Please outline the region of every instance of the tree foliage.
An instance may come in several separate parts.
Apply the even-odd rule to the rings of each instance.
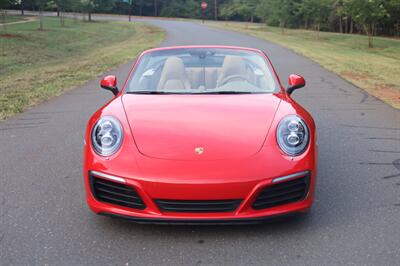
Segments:
[[[132,6],[130,4],[130,0],[11,0],[12,4],[7,0],[0,0],[0,3],[17,8],[21,7],[35,10],[44,9],[65,12],[80,12],[89,14],[98,12],[109,13],[128,14],[132,8],[134,15],[139,15],[196,18],[200,18],[202,13],[200,7],[201,1],[206,1],[209,7],[204,13],[206,19],[215,19],[215,10],[218,10],[217,19],[248,21],[262,21],[270,25],[286,28],[302,28],[329,31],[336,31],[346,33],[366,33],[370,38],[370,45],[373,45],[372,39],[374,35],[383,35],[400,36],[400,0],[132,0]]]

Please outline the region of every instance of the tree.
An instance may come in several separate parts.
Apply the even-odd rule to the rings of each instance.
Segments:
[[[339,23],[339,32],[342,33],[347,31],[345,30],[343,30],[343,20],[346,19],[347,19],[347,11],[345,7],[344,0],[334,0],[332,5],[334,14],[338,19]]]
[[[373,38],[376,29],[376,25],[385,18],[389,14],[385,8],[384,4],[384,0],[352,0],[350,7],[355,15],[354,20],[359,24],[363,26],[364,30],[368,36],[368,47],[371,48],[373,47]]]
[[[180,1],[176,0],[169,0],[162,8],[160,14],[160,16],[171,17],[178,16],[182,16],[182,15],[184,8],[184,7]]]
[[[183,5],[182,0],[170,0],[166,2],[165,2],[161,9],[160,14],[160,16],[171,17],[190,17],[195,18],[200,17],[200,8],[199,3],[195,0],[186,0],[184,4]]]
[[[63,28],[65,26],[65,22],[64,15],[65,10],[71,7],[72,3],[71,0],[54,0],[54,4],[57,10],[57,13],[60,20],[60,24]]]
[[[74,24],[75,23],[79,22],[78,21],[77,13],[81,12],[83,7],[82,6],[82,1],[80,0],[70,0],[69,7],[68,7],[73,13]]]
[[[242,17],[247,23],[251,18],[252,21],[255,12],[256,6],[255,4],[248,3],[250,2],[254,2],[256,1],[244,0],[234,0],[231,2],[225,3],[221,8],[221,15],[227,19],[228,18],[234,16],[238,16]],[[246,24],[246,29],[248,26],[248,24]]]
[[[284,33],[284,29],[287,25],[287,24],[292,18],[295,12],[294,11],[296,7],[294,4],[293,0],[261,0],[260,4],[262,7],[258,13],[265,22],[268,22],[269,20],[278,21],[283,33]]]
[[[399,36],[400,34],[400,1],[398,0],[388,0],[384,2],[385,8],[388,12],[389,15],[386,22],[388,26],[392,25],[393,27],[392,31],[393,29],[392,35],[397,36],[395,35]]]
[[[225,20],[226,22],[232,15],[233,17],[234,12],[231,3],[229,2],[230,3],[226,3],[222,5],[221,5],[219,10],[220,16],[222,16]]]
[[[81,10],[83,14],[83,19],[85,18],[84,14],[87,13],[88,15],[88,19],[90,23],[92,21],[91,16],[91,15],[94,9],[96,4],[94,0],[81,0]]]
[[[51,3],[50,2],[49,0],[35,0],[35,4],[39,7],[39,30],[42,31],[44,30],[43,13],[44,10],[47,4]]]
[[[300,3],[299,8],[297,12],[301,13],[305,19],[314,23],[315,28],[317,32],[317,38],[319,38],[319,34],[321,23],[322,23],[326,20],[329,15],[331,8],[330,10],[331,5],[330,0],[302,0],[304,1]]]
[[[218,20],[218,1],[216,0],[214,0],[214,20]]]

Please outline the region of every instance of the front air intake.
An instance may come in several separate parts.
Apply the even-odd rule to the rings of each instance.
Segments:
[[[252,205],[252,208],[257,210],[269,208],[295,202],[302,200],[306,197],[308,190],[310,177],[310,173],[308,171],[305,176],[294,179],[289,181],[283,182],[265,187],[260,193]]]
[[[118,205],[130,208],[145,210],[146,206],[143,201],[135,190],[135,189],[129,186],[119,183],[97,177],[93,175],[89,175],[91,184],[92,192],[95,198],[99,201],[109,203],[114,205]]]
[[[231,200],[174,200],[158,199],[154,200],[162,212],[188,212],[197,213],[201,212],[205,213],[205,212],[209,213],[218,212],[232,212],[236,210],[242,200],[235,199]]]

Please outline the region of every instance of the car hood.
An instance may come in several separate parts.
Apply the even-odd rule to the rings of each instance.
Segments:
[[[122,99],[127,118],[138,150],[145,156],[162,159],[177,160],[214,160],[246,157],[256,154],[262,147],[280,102],[280,98],[273,94],[196,95],[151,95],[125,94]]]

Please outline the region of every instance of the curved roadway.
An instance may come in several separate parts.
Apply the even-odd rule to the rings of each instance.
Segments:
[[[86,265],[93,264],[106,265],[322,265],[345,264],[399,265],[400,258],[400,112],[368,95],[317,64],[282,47],[242,34],[210,28],[197,23],[162,20],[147,20],[165,29],[168,34],[162,45],[215,44],[256,47],[266,51],[285,84],[289,73],[303,74],[308,86],[295,92],[293,97],[311,112],[316,120],[319,134],[319,178],[315,205],[308,216],[275,221],[255,226],[169,226],[141,225],[94,215],[88,209],[85,202],[82,178],[82,152],[84,128],[89,116],[112,96],[99,88],[97,79],[0,124],[0,265]],[[123,81],[132,62],[113,71]]]

